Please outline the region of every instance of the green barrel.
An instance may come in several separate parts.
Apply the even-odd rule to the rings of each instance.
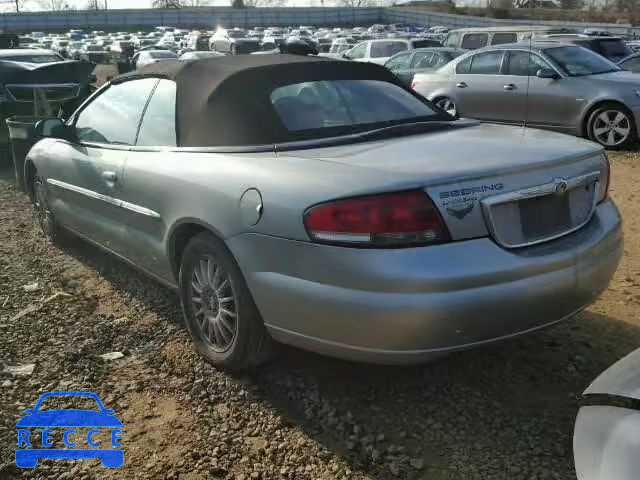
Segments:
[[[15,116],[6,120],[9,132],[9,137],[13,154],[13,159],[17,186],[19,190],[26,192],[26,188],[24,174],[24,165],[27,154],[36,141],[35,128],[36,123],[44,117],[34,116]]]

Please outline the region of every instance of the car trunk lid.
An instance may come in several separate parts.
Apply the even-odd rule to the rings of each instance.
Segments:
[[[491,235],[502,245],[509,248],[537,243],[565,234],[582,225],[591,215],[595,198],[598,193],[604,163],[600,154],[601,148],[593,143],[567,136],[538,130],[484,124],[456,130],[446,129],[434,133],[330,147],[284,152],[280,154],[337,163],[381,171],[387,176],[382,188],[387,190],[407,188],[412,184],[425,190],[435,203],[455,240]],[[556,187],[570,192],[567,196],[554,194]],[[541,217],[552,217],[545,223]]]

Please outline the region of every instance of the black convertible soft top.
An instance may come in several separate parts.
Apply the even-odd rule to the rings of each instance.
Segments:
[[[280,54],[267,55],[236,55],[199,60],[191,62],[167,61],[149,65],[115,78],[111,83],[118,83],[140,77],[159,77],[175,81],[177,86],[176,108],[178,145],[182,147],[233,146],[266,145],[302,140],[300,133],[287,130],[277,114],[270,100],[271,92],[280,86],[310,81],[360,79],[387,81],[398,84],[394,75],[382,66],[366,63],[351,62],[315,57]]]

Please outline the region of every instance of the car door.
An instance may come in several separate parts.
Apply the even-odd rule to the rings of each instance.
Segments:
[[[459,115],[484,120],[499,120],[498,110],[504,108],[500,103],[504,97],[502,87],[501,72],[504,50],[492,50],[478,53],[469,57],[457,64],[453,82],[454,84],[452,91]]]
[[[510,123],[523,123],[526,117],[527,123],[533,126],[548,127],[563,127],[571,129],[575,126],[575,119],[580,117],[580,113],[584,105],[584,100],[580,100],[579,89],[573,84],[575,79],[562,77],[552,65],[536,52],[518,50],[509,52],[508,57],[505,61],[505,71],[504,82],[505,94],[511,97],[510,108],[504,108],[501,113]],[[557,78],[537,78],[536,73],[540,70],[551,70],[557,74]]]
[[[403,84],[409,86],[413,77],[413,73],[409,67],[410,67],[412,52],[405,52],[392,57],[385,65],[385,67],[395,74]]]
[[[129,81],[112,85],[104,89],[71,118],[69,123],[75,126],[78,141],[70,142],[57,141],[50,154],[50,166],[48,170],[47,184],[51,207],[55,216],[63,225],[117,253],[122,253],[124,244],[124,215],[121,200],[124,165],[129,148],[133,147],[140,119],[148,98],[158,80],[148,78]]]
[[[500,116],[499,121],[503,121],[507,123],[522,124],[527,116],[528,91],[531,80],[535,77],[537,71],[541,68],[552,68],[542,59],[528,50],[508,50],[504,62],[504,72],[502,86],[504,94],[504,99],[499,106]]]
[[[174,81],[161,79],[156,87],[149,101],[140,124],[135,147],[130,151],[127,159],[121,193],[121,198],[127,207],[123,212],[123,222],[126,227],[125,237],[126,243],[125,256],[139,266],[151,273],[167,278],[167,263],[158,260],[166,256],[164,240],[166,233],[168,212],[172,205],[166,201],[167,197],[161,193],[165,187],[164,183],[171,174],[167,175],[165,170],[175,168],[175,154],[167,153],[167,148],[176,148],[176,85]],[[166,185],[167,190],[176,186]]]

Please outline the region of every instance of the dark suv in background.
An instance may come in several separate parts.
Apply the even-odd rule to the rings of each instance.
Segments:
[[[563,35],[546,35],[543,38],[564,43],[569,43],[581,46],[597,53],[615,63],[625,58],[633,53],[631,49],[621,38],[612,36],[591,36],[580,34],[571,34]]]

